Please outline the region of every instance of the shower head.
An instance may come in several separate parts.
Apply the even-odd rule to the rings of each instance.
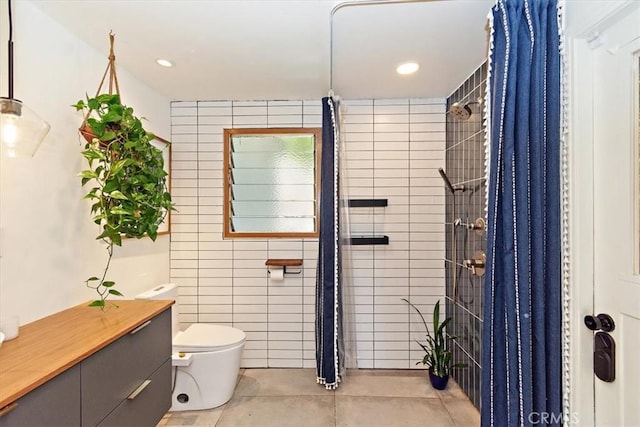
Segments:
[[[456,102],[451,105],[448,112],[453,118],[461,120],[468,120],[471,116],[473,112],[469,105],[476,104],[480,104],[481,100],[473,101],[463,104],[459,102]]]
[[[457,191],[463,191],[465,190],[464,185],[456,186],[454,187],[445,172],[442,168],[438,168],[438,171],[440,175],[445,183],[445,184],[451,192],[453,195]]]
[[[455,101],[451,106],[448,112],[451,116],[457,119],[462,120],[468,120],[472,114],[472,111],[468,104],[461,104]]]

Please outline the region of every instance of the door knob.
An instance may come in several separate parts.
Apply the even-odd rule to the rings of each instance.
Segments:
[[[590,315],[585,316],[584,322],[588,329],[595,331],[601,330],[605,332],[612,332],[615,328],[615,323],[612,317],[605,313],[601,313],[596,316]]]

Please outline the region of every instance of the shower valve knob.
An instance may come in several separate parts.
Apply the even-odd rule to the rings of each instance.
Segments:
[[[485,269],[486,257],[483,251],[478,251],[474,254],[472,259],[467,259],[463,260],[463,266],[470,270],[472,275],[480,276],[484,275]]]

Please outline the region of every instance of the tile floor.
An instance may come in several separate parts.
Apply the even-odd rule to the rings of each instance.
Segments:
[[[349,370],[345,379],[335,391],[328,391],[316,383],[315,369],[271,369],[245,369],[241,370],[235,394],[227,404],[211,410],[169,413],[156,426],[241,427],[245,426],[260,427],[300,427],[357,426],[370,427],[423,426],[443,427],[448,426],[471,427],[480,425],[480,415],[456,383],[451,380],[446,391],[437,391],[430,386],[425,371],[413,370]]]

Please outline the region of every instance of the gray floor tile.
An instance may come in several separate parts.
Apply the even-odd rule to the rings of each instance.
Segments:
[[[467,427],[480,426],[480,413],[466,396],[461,398],[457,397],[442,397],[442,401],[457,427]]]
[[[211,427],[215,426],[223,412],[225,406],[223,406],[209,410],[172,412],[168,413],[158,425],[157,427],[166,426],[182,426],[205,427]]]
[[[345,379],[336,391],[328,391],[316,382],[314,369],[241,369],[235,395],[227,404],[213,410],[177,412],[169,413],[159,422],[158,427],[183,425],[199,427],[240,427],[244,426],[267,427],[271,426],[320,427],[351,426],[376,427],[424,426],[445,427],[449,426],[466,427],[479,426],[480,414],[454,380],[450,379],[447,389],[443,391],[434,390],[430,385],[425,372],[421,370],[349,370]]]
[[[185,415],[179,414],[181,415],[176,415],[172,416],[167,419],[166,426],[193,426],[198,418],[197,415]]]
[[[347,372],[346,377],[336,391],[336,395],[361,396],[400,397],[438,397],[436,391],[431,386],[425,372],[421,370],[354,370]]]
[[[468,399],[465,393],[455,381],[450,376],[447,386],[446,390],[436,390],[437,394],[442,398],[457,398]]]
[[[334,392],[325,390],[324,386],[317,384],[316,379],[315,370],[311,369],[280,369],[270,368],[268,369],[246,369],[235,391],[235,396],[305,396],[314,395],[325,396]]]
[[[265,396],[261,397],[253,396],[235,396],[225,409],[216,427],[302,427],[326,427],[335,425],[335,412],[334,395],[329,396]]]
[[[346,396],[336,396],[336,426],[343,427],[422,427],[426,425],[441,427],[454,427],[455,425],[444,405],[439,398],[410,398],[388,397]]]

